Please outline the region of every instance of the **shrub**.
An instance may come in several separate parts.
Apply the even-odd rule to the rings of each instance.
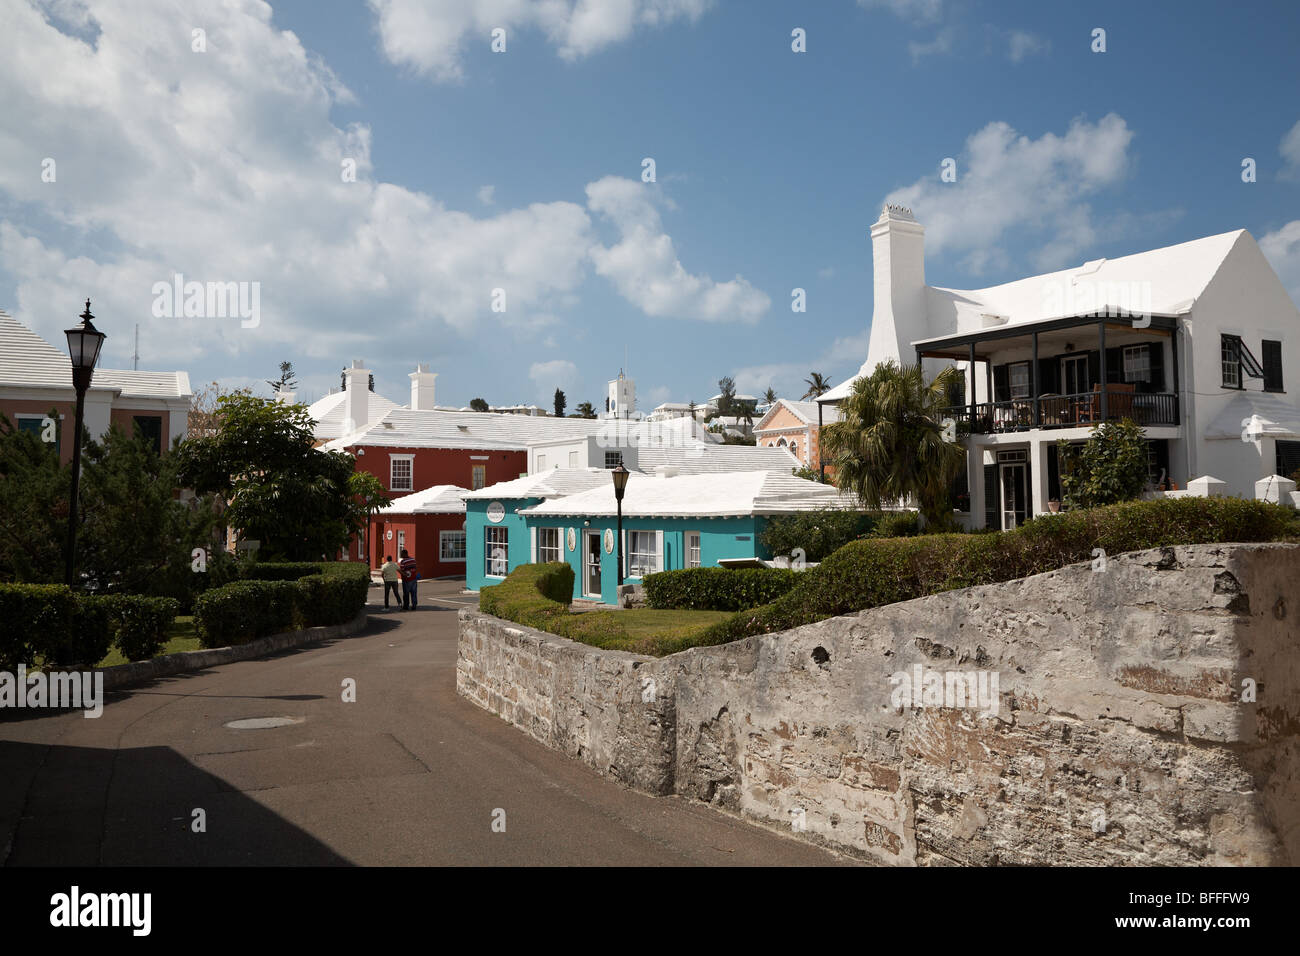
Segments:
[[[1109,507],[1045,515],[1010,532],[983,535],[941,534],[910,538],[868,539],[848,544],[818,566],[803,573],[794,589],[770,604],[741,612],[702,633],[694,644],[717,644],[957,588],[1001,582],[1052,570],[1092,558],[1094,547],[1112,555],[1159,547],[1204,543],[1275,541],[1296,536],[1295,512],[1282,506],[1235,498],[1184,498],[1146,502],[1129,502]]]
[[[883,513],[876,522],[871,535],[880,538],[889,538],[914,536],[921,533],[919,513],[910,511]]]
[[[770,553],[776,555],[792,554],[795,548],[803,549],[805,561],[819,562],[845,544],[872,530],[882,516],[880,512],[851,511],[831,509],[823,509],[813,511],[770,517],[759,536],[760,543]]]
[[[132,595],[116,595],[98,599],[104,606],[110,617],[115,635],[113,643],[127,661],[148,660],[156,656],[166,643],[169,630],[180,609],[180,602],[173,598]],[[102,654],[94,660],[103,658]]]
[[[321,573],[323,562],[249,562],[239,569],[239,579],[244,580],[283,581],[298,580],[307,576]]]
[[[326,626],[344,623],[353,619],[365,605],[369,587],[369,574],[367,568],[357,566],[361,574],[318,573],[305,576],[297,581],[302,622],[305,627]]]
[[[1105,422],[1093,428],[1087,441],[1081,446],[1073,446],[1063,440],[1058,442],[1063,503],[1069,508],[1086,508],[1108,505],[1139,498],[1148,481],[1148,450],[1143,429],[1131,420],[1125,419],[1118,422]]]
[[[660,609],[711,610],[736,611],[769,603],[794,588],[800,572],[788,569],[767,568],[726,569],[722,568],[691,568],[658,572],[645,577],[644,582],[648,607]]]
[[[481,589],[479,607],[484,613],[599,647],[627,640],[626,631],[615,612],[594,611],[574,614],[567,609],[572,597],[574,574],[571,566],[563,562],[520,565],[500,584]]]
[[[65,585],[0,584],[0,669],[12,672],[19,663],[29,664],[51,652],[61,657],[71,653],[73,623],[77,613],[76,603],[70,590]]]
[[[47,648],[42,655],[47,663],[68,666],[94,666],[106,656],[113,645],[115,624],[110,606],[105,598],[91,595],[76,595],[70,637],[70,645],[63,648]]]
[[[253,581],[235,582],[203,593],[195,601],[195,630],[203,647],[210,648],[245,643],[253,639],[293,629],[301,592],[296,581]]]

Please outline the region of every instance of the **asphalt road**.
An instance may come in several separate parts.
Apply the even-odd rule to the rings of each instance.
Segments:
[[[639,795],[548,749],[455,695],[456,608],[466,601],[455,582],[422,582],[422,608],[401,614],[374,608],[381,591],[372,588],[370,626],[355,636],[168,679],[111,695],[100,719],[86,719],[78,712],[7,711],[0,718],[0,858],[7,866],[175,864],[188,865],[823,865],[844,862],[827,852],[684,800]],[[289,717],[288,724],[264,729],[234,729],[232,720]],[[356,702],[342,701],[347,678],[355,680]],[[193,829],[200,810],[206,832]]]

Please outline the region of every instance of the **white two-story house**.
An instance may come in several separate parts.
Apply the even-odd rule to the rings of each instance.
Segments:
[[[925,285],[924,230],[908,208],[887,205],[872,229],[875,300],[867,359],[857,377],[868,374],[881,362],[923,363],[930,372],[952,363],[964,371],[965,385],[950,411],[967,451],[967,471],[957,490],[959,518],[969,527],[1009,528],[1046,510],[1060,495],[1057,441],[1083,442],[1098,422],[1128,418],[1141,425],[1148,440],[1151,488],[1183,489],[1191,478],[1210,476],[1226,482],[1226,493],[1253,497],[1258,479],[1300,470],[1300,312],[1250,234],[1241,230],[976,290],[955,290]],[[856,377],[822,395],[820,402],[838,402],[848,394]]]

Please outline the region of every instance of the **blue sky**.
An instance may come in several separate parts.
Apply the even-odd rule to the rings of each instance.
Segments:
[[[1300,4],[983,2],[948,0],[827,0],[814,4],[728,0],[397,0],[210,4],[155,0],[108,4],[0,0],[0,102],[0,306],[55,341],[89,295],[108,335],[105,362],[129,368],[133,324],[141,324],[141,368],[185,368],[193,383],[256,384],[293,360],[305,398],[324,394],[352,358],[366,360],[383,395],[405,403],[416,360],[438,372],[439,402],[548,403],[555,387],[598,406],[626,354],[644,411],[661,401],[704,401],[728,373],[747,391],[797,396],[814,368],[839,382],[863,362],[872,306],[869,228],[885,198],[908,202],[927,229],[927,281],[970,288],[1245,227],[1259,240],[1294,297],[1300,298]],[[255,328],[225,317],[157,317],[155,284],[178,273],[202,281],[259,283],[261,312]],[[807,290],[807,313],[790,312],[793,288]],[[654,158],[657,182],[642,183],[642,158]],[[957,182],[941,182],[940,164],[955,158]],[[490,51],[495,26],[506,29],[506,52]],[[1257,182],[1242,182],[1243,158],[1257,161]],[[806,30],[806,53],[791,51],[793,28]],[[1093,29],[1105,29],[1106,52],[1092,53]],[[345,159],[357,161],[356,183],[340,179]],[[495,288],[505,289],[505,312],[491,311]],[[43,162],[53,158],[57,180],[42,181]],[[195,51],[193,29],[205,29],[206,49]]]

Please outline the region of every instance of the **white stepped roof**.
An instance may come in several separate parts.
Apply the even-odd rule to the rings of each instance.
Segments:
[[[858,507],[854,499],[831,486],[770,471],[754,471],[662,477],[633,474],[628,481],[622,507],[624,517],[716,517],[776,514],[825,509],[853,509]],[[588,491],[550,500],[521,510],[521,514],[533,516],[606,516],[618,513],[611,483],[600,485]]]
[[[55,347],[7,313],[0,311],[0,386],[36,388],[65,388],[72,391],[72,374],[69,356]],[[126,397],[179,399],[191,396],[188,374],[180,371],[164,372],[95,368],[91,388],[116,390]]]
[[[308,412],[316,424],[314,431],[317,439],[326,440],[342,437],[346,406],[347,391],[341,390],[327,395],[308,406]],[[376,392],[370,391],[367,398],[367,414],[370,420],[367,425],[376,424],[392,410],[400,406]]]
[[[375,514],[432,514],[465,513],[465,504],[461,497],[466,489],[455,485],[437,485],[420,491],[394,499],[385,507],[377,510]]]
[[[545,498],[583,492],[603,484],[612,486],[610,471],[602,468],[553,468],[535,474],[502,482],[473,491],[459,490],[461,499]]]
[[[575,419],[518,415],[505,413],[422,410],[396,407],[389,410],[381,419],[360,430],[330,442],[328,447],[339,450],[358,445],[374,446],[473,449],[526,450],[531,441],[586,437],[595,433],[602,423],[597,419]]]
[[[680,475],[765,471],[788,475],[802,464],[785,448],[743,445],[705,444],[694,447],[639,448],[637,454],[638,471],[651,473],[660,467],[676,467]]]

